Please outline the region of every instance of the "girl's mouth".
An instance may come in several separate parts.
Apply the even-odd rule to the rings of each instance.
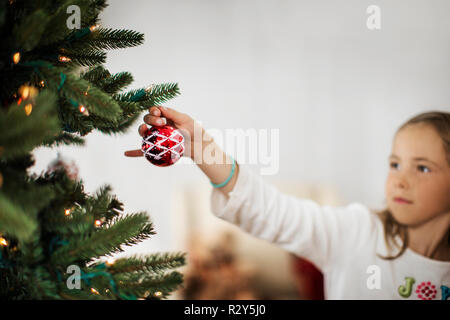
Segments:
[[[395,197],[394,200],[395,202],[403,204],[411,204],[412,202],[412,201],[399,197]]]

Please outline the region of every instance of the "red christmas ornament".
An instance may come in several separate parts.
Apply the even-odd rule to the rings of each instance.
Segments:
[[[168,125],[158,127],[154,126],[145,132],[142,142],[142,147],[141,149],[146,159],[154,165],[163,167],[172,165],[180,159],[184,152],[184,137],[178,130]]]

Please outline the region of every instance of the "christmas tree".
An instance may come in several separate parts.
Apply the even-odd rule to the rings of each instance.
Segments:
[[[94,195],[84,192],[82,180],[73,179],[63,166],[57,166],[40,174],[30,174],[28,169],[34,165],[33,150],[37,147],[53,148],[62,145],[83,145],[85,136],[94,129],[107,134],[124,133],[149,106],[162,103],[179,94],[178,84],[166,83],[124,92],[134,79],[128,71],[111,75],[105,67],[106,50],[136,46],[143,42],[143,34],[128,30],[113,30],[99,26],[99,14],[107,5],[105,0],[8,0],[0,3],[1,56],[0,61],[0,94],[2,106],[0,110],[0,299],[165,299],[184,282],[182,274],[172,269],[185,265],[185,253],[157,253],[112,259],[115,253],[123,252],[124,248],[150,238],[155,232],[146,212],[124,214],[122,204],[112,193],[112,186],[104,185]]]

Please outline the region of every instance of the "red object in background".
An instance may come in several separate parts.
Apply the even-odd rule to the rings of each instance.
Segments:
[[[299,295],[301,299],[310,300],[324,300],[324,290],[323,275],[312,263],[305,259],[293,255],[293,265],[294,273],[298,280],[298,285]]]
[[[184,152],[184,137],[180,132],[171,126],[167,125],[159,127],[154,126],[147,130],[143,137],[141,149],[146,159],[154,165],[163,167],[172,165],[173,164],[180,159]]]

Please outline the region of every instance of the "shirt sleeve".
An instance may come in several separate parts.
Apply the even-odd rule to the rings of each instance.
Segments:
[[[239,166],[239,173],[234,187],[227,197],[217,189],[213,188],[210,199],[211,209],[214,215],[221,219],[234,224],[244,231],[255,237],[271,242],[296,255],[307,259],[313,263],[323,272],[339,257],[347,257],[360,247],[366,245],[370,237],[375,231],[373,216],[368,208],[361,204],[356,202],[342,207],[322,206],[310,199],[304,199],[282,193],[263,179],[260,175],[254,173],[244,166]]]

